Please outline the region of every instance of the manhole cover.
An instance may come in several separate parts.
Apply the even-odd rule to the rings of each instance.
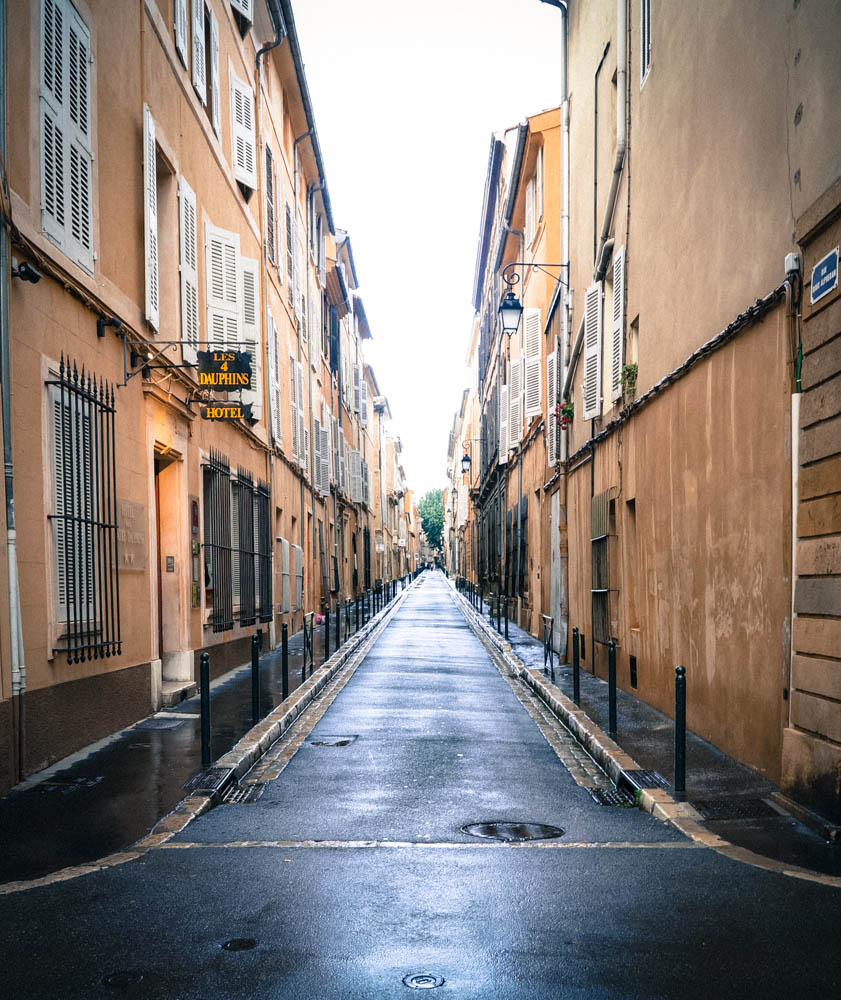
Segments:
[[[169,730],[177,728],[184,724],[186,720],[182,718],[174,718],[150,717],[136,724],[134,730]]]
[[[223,801],[228,804],[248,804],[256,802],[262,795],[265,789],[265,785],[261,783],[253,783],[242,785],[231,784],[224,793]]]
[[[770,817],[777,817],[781,814],[763,800],[758,798],[726,798],[696,801],[691,803],[704,818],[711,821],[747,819]]]
[[[341,735],[337,736],[321,736],[308,740],[305,745],[316,747],[344,747],[349,745],[355,741],[358,737],[357,735]]]
[[[143,973],[133,970],[121,970],[105,976],[102,981],[104,985],[117,989],[123,990],[140,983],[143,979]]]
[[[607,788],[595,787],[589,789],[591,795],[595,802],[604,806],[626,806],[633,805],[633,798],[627,793],[616,788]]]
[[[473,836],[510,842],[553,839],[563,836],[564,831],[554,826],[544,824],[517,822],[488,822],[464,825],[461,829],[464,833]]]
[[[221,946],[222,950],[233,951],[240,951],[249,950],[255,948],[257,943],[255,939],[245,938],[236,938],[224,942]]]
[[[639,769],[632,769],[624,772],[623,773],[633,787],[640,789],[669,788],[669,782],[658,772],[653,770]]]
[[[427,973],[415,974],[407,975],[402,981],[405,986],[414,989],[432,989],[444,985],[445,981],[443,977]]]

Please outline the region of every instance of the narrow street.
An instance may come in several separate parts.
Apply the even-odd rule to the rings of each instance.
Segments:
[[[4,997],[278,998],[317,1000],[407,997],[407,987],[436,990],[439,997],[523,1000],[543,998],[834,997],[841,993],[838,959],[839,889],[732,861],[636,808],[599,806],[587,788],[610,783],[557,723],[551,745],[526,708],[532,697],[518,680],[505,676],[468,624],[444,575],[433,571],[415,581],[359,663],[353,659],[241,783],[252,800],[218,806],[157,847],[124,864],[0,897]],[[471,836],[462,829],[469,824],[508,822],[557,826],[560,837],[509,843]]]

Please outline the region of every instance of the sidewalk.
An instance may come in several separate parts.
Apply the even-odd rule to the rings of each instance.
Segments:
[[[0,882],[37,878],[62,868],[96,860],[130,845],[146,834],[189,793],[191,782],[201,771],[200,699],[198,695],[152,715],[28,778],[0,800]],[[215,680],[211,686],[211,759],[216,762],[254,725],[251,714],[251,668],[249,663]],[[282,657],[280,647],[260,657],[260,719],[282,703]],[[289,694],[302,684],[303,631],[289,637]],[[314,666],[319,667],[324,659],[324,624],[314,629]],[[331,616],[330,651],[335,652],[335,615]],[[350,636],[355,634],[356,617],[352,611]],[[344,615],[341,624],[342,643],[346,636]]]
[[[704,816],[704,826],[727,841],[769,858],[831,875],[841,875],[841,844],[831,844],[786,811],[775,797],[780,795],[778,787],[692,732],[687,731],[686,770],[686,800]],[[668,783],[670,792],[674,777],[674,727],[672,718],[617,687],[617,735],[614,741],[644,769],[658,772]],[[590,673],[591,663],[580,664],[580,708],[606,733],[608,728],[608,683]],[[508,638],[512,652],[528,669],[544,671],[543,643],[509,621]],[[555,655],[555,687],[568,698],[573,699],[572,664],[559,664]],[[491,620],[486,602],[482,619],[496,631],[496,617]],[[548,661],[544,681],[551,684]],[[689,699],[691,695],[691,677],[687,676]]]

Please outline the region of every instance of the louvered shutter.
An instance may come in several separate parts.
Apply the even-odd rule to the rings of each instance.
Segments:
[[[240,590],[240,500],[243,493],[238,487],[234,486],[231,499],[231,518],[232,522],[231,535],[232,544],[231,559],[232,591],[232,603],[234,608],[238,607],[241,601]]]
[[[93,271],[92,169],[92,160],[90,134],[91,108],[90,69],[90,40],[87,28],[71,4],[67,4],[68,44],[68,123],[67,132],[69,140],[69,225],[67,249],[70,257],[89,271]]]
[[[206,228],[205,258],[206,262],[207,287],[206,291],[208,320],[207,324],[208,336],[214,350],[224,350],[240,343],[240,312],[239,235],[222,230],[208,224]]]
[[[303,606],[303,549],[298,545],[294,546],[295,554],[295,606],[294,610],[300,610]]]
[[[186,0],[175,0],[174,19],[174,32],[176,48],[183,64],[187,66],[186,46],[187,32],[187,23]]]
[[[353,411],[359,414],[360,410],[361,395],[360,378],[360,364],[353,364],[353,389],[354,393],[353,402]]]
[[[546,411],[546,431],[547,465],[552,466],[557,465],[558,457],[557,453],[558,435],[557,396],[557,364],[558,356],[556,350],[552,350],[546,357],[546,378],[547,388]]]
[[[281,538],[281,577],[282,581],[281,590],[281,613],[288,613],[291,609],[290,578],[290,547],[289,542],[285,539]]]
[[[44,0],[42,11],[40,118],[41,122],[41,220],[43,231],[60,246],[65,245],[66,207],[65,203],[68,154],[68,139],[66,121],[66,81],[67,71],[66,36],[63,0]]]
[[[285,203],[285,236],[286,258],[286,279],[288,286],[288,293],[290,304],[293,300],[294,290],[294,266],[293,243],[293,227],[291,207],[287,200]]]
[[[611,380],[611,397],[613,401],[621,399],[622,395],[623,340],[624,328],[624,293],[625,247],[623,246],[614,254],[613,269],[613,302],[612,325]]]
[[[294,358],[291,354],[289,360],[290,384],[290,399],[292,434],[292,451],[293,459],[300,464],[300,456],[301,446],[299,432],[299,414],[297,369],[297,365]]]
[[[543,216],[543,147],[538,152],[536,164],[535,181],[535,195],[536,199],[535,222],[538,223]]]
[[[586,420],[593,419],[601,413],[601,367],[602,285],[598,283],[589,287],[585,294],[583,377],[582,393],[583,397],[582,418]]]
[[[340,480],[340,489],[347,495],[349,491],[348,480],[348,459],[346,442],[341,427],[339,430],[339,446]]]
[[[204,0],[192,0],[192,50],[193,56],[192,79],[193,85],[203,105],[207,104],[207,87],[205,71],[205,60],[206,62],[204,23]]]
[[[330,438],[329,415],[326,421],[322,421],[320,434],[321,438],[320,450],[321,454],[320,479],[320,488],[323,495],[328,496],[330,492]]]
[[[525,239],[526,247],[530,248],[534,240],[535,232],[535,184],[534,177],[527,182],[525,197]]]
[[[360,424],[363,429],[367,428],[368,424],[368,385],[365,378],[361,376],[360,383]]]
[[[179,263],[181,294],[181,324],[182,356],[185,363],[196,364],[199,336],[197,250],[197,228],[196,195],[183,177],[179,177]]]
[[[155,330],[159,330],[159,280],[158,247],[157,186],[156,173],[156,147],[155,124],[148,105],[144,105],[144,226],[145,248],[145,316],[147,321]]]
[[[69,409],[66,403],[62,412],[61,396],[56,386],[50,386],[50,394],[52,410],[53,476],[53,511],[58,515],[65,514],[67,487],[65,480],[66,472],[65,453],[69,456],[70,446],[70,432]],[[67,603],[67,547],[66,522],[60,515],[52,519],[54,534],[54,552],[56,572],[56,615],[59,622],[67,621],[68,616]],[[71,561],[73,554],[71,550],[70,555]]]
[[[259,263],[257,259],[241,258],[242,286],[242,329],[240,350],[246,351],[251,359],[251,389],[242,392],[241,397],[243,404],[252,404],[252,419],[259,421],[262,417],[262,401],[263,395],[259,319]]]
[[[232,152],[234,174],[235,179],[251,189],[256,189],[256,151],[254,125],[253,93],[248,85],[232,74],[231,79]]]
[[[252,0],[231,0],[231,4],[232,8],[241,14],[250,24],[253,20],[252,11]]]
[[[509,422],[509,390],[507,385],[500,386],[499,401],[499,447],[498,460],[499,464],[506,464],[509,447],[509,436],[508,432]]]
[[[306,471],[308,467],[308,433],[306,428],[305,407],[303,383],[303,367],[301,362],[295,361],[296,396],[298,409],[297,417],[298,421],[299,461],[302,468]]]
[[[271,432],[273,444],[282,448],[281,407],[281,398],[278,347],[278,331],[273,318],[270,313],[267,317],[267,330],[269,334],[269,369],[270,391]]]
[[[322,440],[321,431],[321,422],[318,418],[314,418],[314,441],[313,439],[314,451],[313,482],[316,490],[320,493],[323,493],[321,475],[322,463],[321,444]]]
[[[212,9],[208,7],[210,26],[210,42],[211,48],[210,71],[211,77],[210,81],[211,95],[211,118],[213,129],[218,138],[221,134],[220,99],[219,45],[218,24]]]
[[[541,321],[541,313],[539,309],[530,308],[525,310],[524,320],[525,336],[525,417],[527,422],[533,417],[541,415],[542,410],[541,395],[542,368],[541,347],[542,334]]]
[[[276,260],[275,208],[274,203],[274,164],[271,149],[267,144],[265,148],[265,186],[266,202],[265,206],[266,218],[266,250],[269,261],[274,264]]]
[[[508,386],[509,392],[509,403],[510,409],[508,433],[509,437],[509,446],[514,447],[519,444],[522,435],[523,417],[523,358],[510,361]]]

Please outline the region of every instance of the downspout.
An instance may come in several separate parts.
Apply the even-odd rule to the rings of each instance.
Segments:
[[[614,166],[599,243],[595,257],[593,282],[603,279],[606,268],[607,245],[622,172],[624,164],[626,148],[626,72],[627,50],[627,23],[626,0],[617,0],[617,117],[616,128],[617,136]],[[568,399],[571,386],[583,342],[584,324],[582,319],[575,342],[564,386],[564,399]]]
[[[268,327],[268,265],[266,239],[262,239],[263,289],[262,313],[265,321],[264,352],[265,359],[263,385],[268,427],[269,446],[267,450],[267,474],[270,491],[273,491],[273,457],[271,388],[268,384],[272,367],[269,344]],[[282,15],[273,0],[268,1],[277,29],[275,40],[260,48],[256,54],[257,99],[257,129],[259,154],[258,173],[263,179],[261,190],[265,191],[265,161],[261,117],[262,101],[261,80],[263,56],[281,44],[285,35],[285,26]],[[261,200],[261,233],[267,233],[265,196]],[[269,630],[269,646],[275,647],[275,622],[273,609]],[[271,580],[273,586],[275,579],[275,543],[271,543]],[[270,537],[274,539],[274,511],[270,509],[269,514]],[[277,191],[273,200],[277,202]]]
[[[12,700],[17,699],[17,779],[24,778],[23,750],[24,746],[24,697],[26,689],[26,670],[22,634],[19,582],[17,564],[14,504],[14,480],[10,388],[9,275],[10,271],[8,222],[4,221],[0,229],[0,394],[2,398],[2,409],[7,559]],[[6,114],[6,0],[0,0],[0,157],[6,162],[7,119]]]
[[[295,139],[293,145],[294,175],[294,218],[297,222],[299,200],[298,192],[299,186],[299,168],[298,145],[312,136],[312,129],[308,129],[305,133]],[[302,553],[304,549],[306,516],[304,475],[300,480],[300,496],[301,518],[300,532]],[[297,331],[297,361],[302,361],[302,349],[299,323]],[[293,248],[296,256],[295,265],[297,269],[299,261],[299,249],[297,245]],[[293,303],[293,311],[297,304]],[[309,455],[306,460],[309,462]]]

